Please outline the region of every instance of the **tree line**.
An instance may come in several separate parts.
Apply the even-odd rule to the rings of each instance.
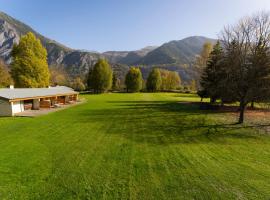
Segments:
[[[10,67],[11,70],[0,60],[0,87],[6,87],[14,83],[16,88],[36,88],[47,87],[50,85],[62,85],[69,86],[79,91],[88,90],[93,90],[94,93],[102,93],[111,90],[123,90],[121,81],[113,71],[109,63],[104,59],[99,59],[93,67],[89,69],[87,76],[82,76],[72,77],[67,71],[65,67],[60,65],[53,65],[49,67],[47,61],[47,51],[42,45],[40,40],[31,32],[21,37],[19,44],[15,44],[11,53],[12,59]],[[139,67],[130,67],[124,81],[126,92],[137,92],[144,90],[151,92],[174,90],[179,88],[181,84],[181,80],[177,72],[174,72],[162,69],[154,68],[150,73],[147,80],[143,80],[142,74]]]
[[[243,123],[245,110],[248,105],[257,102],[262,103],[269,102],[270,98],[270,17],[269,13],[262,12],[251,16],[243,18],[235,25],[225,27],[221,34],[218,42],[214,46],[207,60],[206,66],[203,70],[200,83],[201,87],[198,93],[202,98],[209,97],[212,104],[219,100],[223,103],[230,103],[239,102],[239,123]]]
[[[145,85],[145,81],[143,79],[141,71],[139,67],[131,67],[127,73],[125,77],[125,82],[124,80],[126,92],[139,92],[145,88],[148,92],[153,92],[169,90],[173,90],[179,88],[181,84],[181,78],[177,72],[170,71],[162,69],[154,68],[152,70],[149,74]],[[108,62],[104,59],[100,59],[94,66],[94,67],[89,69],[88,79],[87,84],[88,82],[88,88],[93,90],[95,94],[96,93],[100,93],[105,92],[112,89],[115,90],[120,90],[120,81],[114,73]]]

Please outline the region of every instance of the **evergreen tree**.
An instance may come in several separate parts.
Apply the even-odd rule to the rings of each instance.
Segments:
[[[50,75],[49,72],[47,60],[47,51],[42,45],[39,39],[37,39],[33,33],[30,32],[23,36],[22,36],[18,45],[14,45],[12,52],[12,56],[11,73],[13,79],[16,87],[36,88],[45,87],[49,86]]]
[[[211,52],[208,60],[207,65],[204,69],[202,74],[200,84],[203,91],[201,91],[197,94],[207,94],[209,98],[210,96],[211,102],[212,103],[214,103],[220,96],[220,84],[222,72],[221,64],[223,57],[223,53],[222,48],[219,41],[214,45],[212,52]]]
[[[112,82],[112,70],[110,66],[107,61],[103,59],[99,59],[97,63],[94,65],[93,69],[90,69],[89,71],[88,84],[89,88],[93,89],[95,93],[100,93],[108,91],[110,88],[111,90]]]
[[[131,67],[127,74],[126,73],[125,83],[127,91],[128,92],[138,92],[142,89],[142,85],[143,81],[142,76],[140,69],[135,67]]]
[[[147,79],[146,86],[148,91],[151,92],[155,92],[160,90],[162,82],[161,78],[161,74],[159,70],[160,69],[154,68],[150,73]]]

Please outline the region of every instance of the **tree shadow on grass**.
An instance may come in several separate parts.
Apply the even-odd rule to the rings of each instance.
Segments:
[[[228,117],[228,120],[214,120],[214,118],[224,117],[224,113],[218,113],[214,111],[206,110],[200,110],[199,104],[191,104],[168,101],[111,101],[107,103],[114,104],[113,109],[108,109],[85,111],[81,122],[85,122],[90,123],[99,121],[103,123],[112,120],[112,124],[105,134],[115,134],[139,143],[147,143],[153,145],[167,145],[177,143],[189,144],[198,143],[211,143],[227,144],[232,139],[262,140],[259,134],[255,135],[257,128],[270,126],[270,124],[260,125],[236,125],[233,120]]]

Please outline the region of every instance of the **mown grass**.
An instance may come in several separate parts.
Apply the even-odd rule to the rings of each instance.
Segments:
[[[259,128],[255,128],[249,124],[242,126],[234,125],[237,116],[230,113],[223,113],[199,110],[198,105],[183,102],[200,101],[195,95],[181,94],[120,94],[86,95],[87,103],[65,110],[35,118],[0,118],[0,199],[148,199],[270,199],[270,136]]]

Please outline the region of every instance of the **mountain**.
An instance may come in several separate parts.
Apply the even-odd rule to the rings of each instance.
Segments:
[[[68,66],[70,71],[75,74],[82,74],[86,72],[91,65],[101,56],[99,53],[83,51],[78,50],[74,50],[63,45],[55,41],[45,37],[38,33],[27,25],[13,18],[2,12],[0,12],[0,57],[4,59],[9,64],[11,60],[10,57],[10,53],[14,44],[19,42],[20,37],[28,32],[32,32],[41,40],[42,44],[46,47],[48,54],[48,61],[49,65],[58,64],[65,65],[63,66]]]
[[[133,51],[112,51],[104,52],[102,55],[111,62],[114,63],[119,63],[127,65],[132,65],[136,63],[150,52],[157,48],[157,46],[148,46],[139,50]]]
[[[189,37],[182,40],[168,42],[150,52],[135,64],[139,64],[148,65],[171,64],[189,64],[195,57],[197,55],[200,53],[205,42],[210,42],[215,44],[216,40],[200,36],[192,36],[194,37]]]
[[[71,76],[85,75],[94,64],[99,58],[106,58],[112,65],[114,70],[123,80],[125,74],[131,65],[139,66],[143,65],[142,70],[143,76],[146,77],[153,66],[175,71],[179,73],[184,81],[188,82],[193,79],[197,79],[197,75],[192,66],[192,62],[197,54],[198,55],[202,49],[204,43],[208,41],[214,43],[216,40],[200,36],[189,37],[182,40],[168,42],[158,47],[154,46],[150,46],[134,51],[111,51],[100,53],[94,51],[80,50],[75,50],[48,38],[40,34],[27,25],[13,18],[2,12],[0,12],[0,56],[6,63],[10,63],[11,61],[10,53],[14,44],[19,42],[21,36],[29,32],[33,32],[41,41],[46,48],[48,53],[48,62],[50,66],[55,65],[63,65]]]
[[[120,60],[124,58],[128,55],[129,51],[109,51],[102,53],[103,57],[105,57],[109,62],[114,63],[118,63],[119,61]]]
[[[136,51],[132,51],[130,52],[123,58],[118,61],[120,63],[128,65],[133,65],[137,63],[145,56],[150,52],[157,48],[156,46],[148,46],[144,48]]]

